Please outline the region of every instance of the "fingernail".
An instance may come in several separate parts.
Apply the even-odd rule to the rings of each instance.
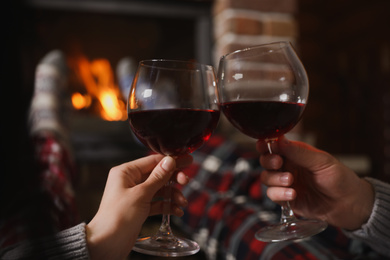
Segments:
[[[287,189],[285,192],[285,197],[288,201],[289,200],[293,199],[293,190],[291,189]]]
[[[283,174],[280,178],[280,181],[282,185],[288,185],[289,183],[289,177],[286,173],[284,176]]]
[[[169,156],[168,156],[164,158],[162,163],[161,166],[164,170],[169,171],[173,170],[175,162],[173,158]]]

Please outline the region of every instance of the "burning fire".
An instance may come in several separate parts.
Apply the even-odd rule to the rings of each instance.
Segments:
[[[101,106],[100,115],[105,120],[113,121],[126,120],[127,117],[126,112],[126,107],[124,102],[121,98],[121,94],[119,88],[115,83],[114,76],[111,66],[108,60],[104,59],[97,59],[90,62],[83,55],[77,59],[75,66],[76,68],[76,73],[85,85],[88,94],[83,95],[77,92],[72,95],[72,103],[75,109],[79,109],[88,108],[91,104],[92,98],[96,98],[99,102]]]
[[[82,93],[77,92],[73,94],[71,99],[72,101],[73,107],[78,110],[85,108],[88,108],[91,104],[91,100],[92,102],[91,96],[87,94],[85,95],[80,94]]]

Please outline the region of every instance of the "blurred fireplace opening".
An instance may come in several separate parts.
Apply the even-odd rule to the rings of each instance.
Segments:
[[[50,0],[29,0],[24,2],[27,16],[23,17],[24,30],[21,35],[22,43],[22,49],[23,77],[27,86],[34,82],[34,70],[39,61],[45,54],[54,49],[59,49],[63,51],[70,65],[69,76],[69,99],[72,93],[86,94],[87,90],[74,68],[74,62],[83,58],[91,64],[98,60],[107,60],[114,76],[114,82],[117,86],[119,82],[116,71],[121,60],[127,57],[132,59],[136,63],[143,59],[161,58],[168,59],[193,60],[204,63],[211,64],[211,2],[165,1],[72,1]],[[83,163],[106,162],[113,164],[133,159],[142,155],[146,150],[133,140],[127,121],[115,120],[111,122],[102,119],[97,115],[96,106],[92,106],[87,109],[76,110],[71,108],[69,119],[71,140],[77,162]],[[123,104],[127,101],[122,95]],[[90,74],[96,80],[97,76]]]

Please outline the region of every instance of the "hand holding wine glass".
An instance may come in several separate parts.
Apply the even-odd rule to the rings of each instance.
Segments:
[[[135,242],[143,224],[149,215],[161,214],[163,201],[155,198],[161,197],[160,190],[168,180],[173,180],[181,185],[186,185],[188,182],[183,172],[179,172],[174,175],[175,169],[187,166],[192,163],[192,157],[189,155],[178,156],[175,160],[171,157],[154,154],[113,167],[109,173],[101,202],[98,211],[91,221],[86,226],[86,238],[90,259],[125,259],[130,252]],[[183,212],[180,207],[186,206],[187,202],[183,195],[179,190],[175,190],[172,199],[171,213],[178,216],[182,216]]]
[[[272,154],[271,144],[277,141],[279,137],[291,130],[300,120],[308,99],[309,87],[307,76],[303,66],[291,45],[287,42],[277,42],[236,51],[221,57],[218,72],[218,89],[221,110],[232,124],[243,133],[253,138],[266,140],[269,153]],[[265,227],[256,233],[256,238],[262,241],[272,242],[302,238],[316,234],[325,229],[327,224],[320,220],[301,220],[296,218],[288,202],[284,202],[282,208],[281,223]]]
[[[190,62],[163,60],[140,61],[128,98],[128,118],[131,129],[137,138],[145,145],[155,152],[165,155],[174,156],[184,155],[193,152],[209,139],[219,120],[219,112],[214,69],[210,66]],[[165,207],[163,218],[159,231],[153,236],[138,239],[133,250],[143,253],[161,256],[182,256],[194,254],[200,250],[197,243],[191,240],[174,236],[170,227],[170,181],[166,186],[166,191],[164,195]]]
[[[269,154],[267,145],[264,140],[259,140],[256,147],[260,154],[260,161],[265,170],[261,174],[261,179],[262,183],[268,186],[267,193],[268,197],[275,202],[286,201],[290,201],[291,205],[295,212],[301,216],[308,218],[315,218],[322,219],[334,226],[349,230],[353,230],[360,229],[363,224],[367,222],[372,212],[375,194],[372,186],[368,181],[360,177],[354,172],[343,164],[332,155],[302,142],[292,141],[283,136],[278,142],[272,145],[272,148],[276,154]],[[283,167],[283,171],[278,171]]]

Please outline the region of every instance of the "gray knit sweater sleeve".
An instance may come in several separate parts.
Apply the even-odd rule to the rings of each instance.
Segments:
[[[64,230],[52,236],[47,237],[14,245],[0,251],[0,259],[9,260],[34,259],[47,259],[54,260],[73,259],[80,260],[89,259],[89,255],[87,247],[85,228],[85,223],[82,223],[69,229]]]
[[[390,184],[385,183],[375,179],[369,178],[365,178],[373,185],[375,192],[375,200],[373,210],[371,215],[367,223],[362,226],[361,229],[350,232],[345,232],[349,237],[354,238],[361,240],[373,248],[374,250],[383,255],[390,256]]]

